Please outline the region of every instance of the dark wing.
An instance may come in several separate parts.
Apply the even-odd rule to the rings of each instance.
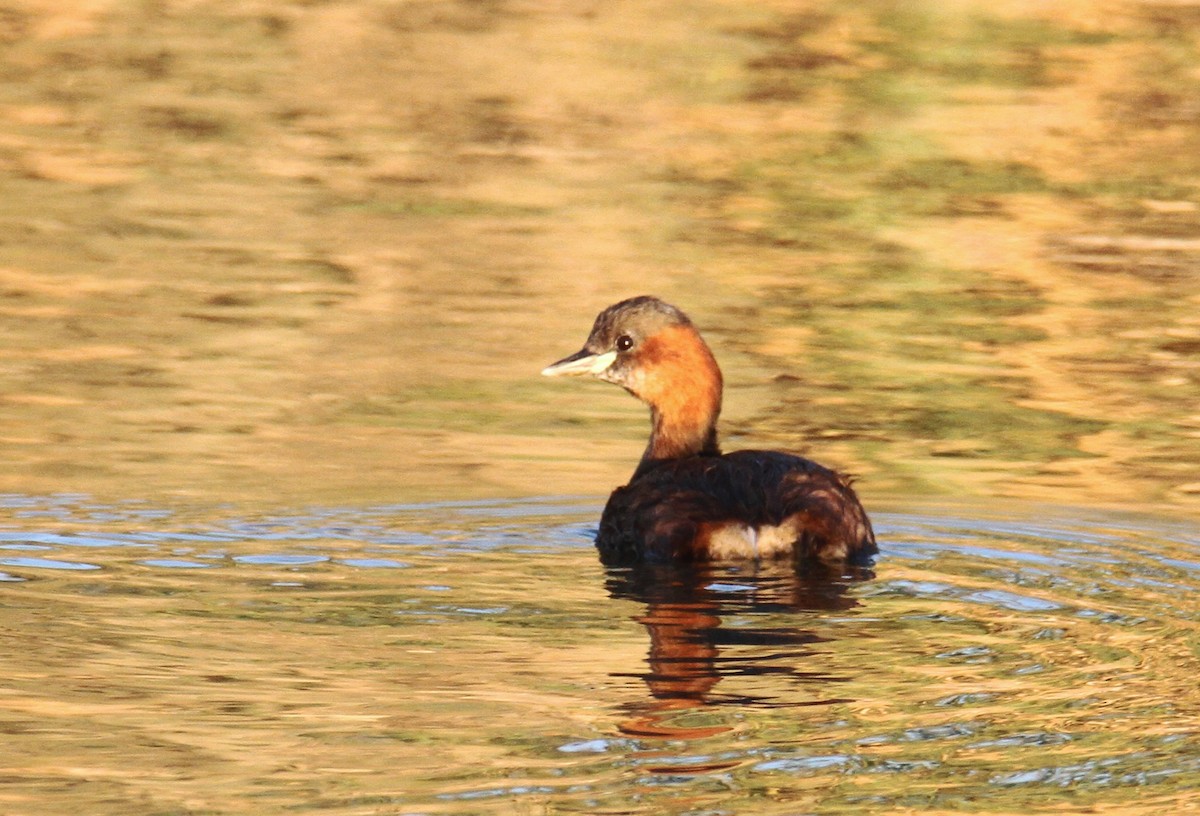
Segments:
[[[602,516],[597,545],[604,563],[703,559],[699,547],[700,531],[709,525],[732,522],[753,526],[778,525],[790,520],[801,532],[797,539],[795,555],[798,561],[812,558],[863,557],[875,553],[874,535],[867,517],[849,484],[839,474],[807,459],[772,451],[740,451],[722,456],[694,457],[664,462],[638,475],[631,483],[613,492]]]

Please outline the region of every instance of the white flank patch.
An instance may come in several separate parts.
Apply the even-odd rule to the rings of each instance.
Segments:
[[[772,559],[791,555],[800,531],[795,521],[790,519],[779,525],[765,525],[757,528],[742,523],[732,522],[711,531],[708,540],[709,557],[713,560]]]

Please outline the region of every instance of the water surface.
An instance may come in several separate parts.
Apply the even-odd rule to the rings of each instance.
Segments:
[[[78,496],[13,497],[0,541],[9,661],[0,714],[6,735],[4,800],[13,813],[179,813],[757,813],[1032,812],[1043,809],[1181,812],[1195,805],[1200,770],[1200,718],[1194,684],[1200,665],[1200,536],[1194,526],[1141,517],[1053,512],[964,517],[950,508],[876,515],[883,549],[873,572],[803,577],[773,567],[646,571],[602,568],[590,544],[597,506],[566,500],[315,508],[285,516],[210,515],[205,521],[142,503],[103,505]]]
[[[717,1],[623,4],[436,1],[319,3],[278,1],[244,6],[205,2],[12,7],[4,15],[0,80],[0,316],[6,359],[0,370],[0,485],[20,494],[78,490],[112,498],[246,499],[281,506],[597,493],[625,478],[643,443],[646,414],[618,390],[541,381],[536,371],[578,348],[596,311],[647,290],[681,305],[705,332],[726,372],[725,434],[731,445],[794,448],[857,474],[876,495],[999,496],[1072,504],[1176,507],[1195,513],[1200,492],[1200,96],[1198,15],[1188,2],[1054,3],[747,3]]]
[[[129,3],[0,4],[0,512],[0,645],[9,659],[0,689],[0,811],[16,813],[610,813],[1185,812],[1198,806],[1197,592],[1200,551],[1200,16],[1193,2],[666,2],[389,0]],[[800,578],[770,568],[654,573],[603,570],[589,543],[605,493],[627,477],[645,442],[646,412],[616,388],[539,379],[542,366],[577,349],[599,308],[646,291],[680,304],[703,330],[725,371],[724,443],[795,450],[855,475],[883,545],[874,573]]]

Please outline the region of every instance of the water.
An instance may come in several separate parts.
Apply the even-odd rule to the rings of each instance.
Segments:
[[[0,813],[609,813],[1186,812],[1198,809],[1196,637],[1200,452],[1200,17],[1192,0],[1093,2],[645,2],[467,0],[5,4],[0,9],[0,639],[7,662],[0,693]],[[724,444],[794,450],[853,474],[882,539],[875,573],[802,580],[770,569],[645,574],[603,570],[589,543],[605,493],[625,480],[645,443],[647,414],[617,388],[539,379],[541,367],[577,349],[599,308],[647,291],[683,306],[705,334],[725,372]]]
[[[68,496],[8,496],[0,555],[7,661],[0,713],[6,741],[5,809],[14,813],[186,813],[862,813],[1116,809],[1122,812],[1186,812],[1200,806],[1200,720],[1194,683],[1200,660],[1200,532],[1192,525],[1145,517],[1054,511],[990,516],[942,507],[876,515],[883,550],[873,571],[805,579],[775,568],[726,567],[648,572],[600,567],[590,544],[597,507],[587,501],[555,499],[311,509],[282,516],[249,516],[213,508],[206,519],[137,502],[110,505]]]
[[[0,490],[218,502],[244,499],[274,507],[598,493],[624,479],[644,443],[645,413],[618,390],[544,382],[535,372],[579,348],[596,311],[625,297],[649,291],[683,307],[704,331],[726,373],[725,436],[732,445],[798,449],[853,473],[877,496],[997,496],[1083,505],[1156,505],[1200,513],[1200,127],[1195,10],[1188,2],[1129,2],[1121,13],[1099,14],[1093,4],[831,2],[815,8],[705,1],[624,5],[463,1],[296,3],[281,0],[248,6],[209,3],[103,4],[10,10],[1,76],[0,319],[6,357],[0,369]]]

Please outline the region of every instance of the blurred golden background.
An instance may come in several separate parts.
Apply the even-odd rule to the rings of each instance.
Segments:
[[[645,441],[645,410],[613,387],[543,382],[538,369],[580,346],[596,310],[624,296],[653,292],[682,306],[705,332],[727,374],[726,447],[790,447],[859,475],[863,493],[878,503],[924,497],[1018,498],[1072,504],[1200,510],[1200,11],[1193,2],[654,2],[451,0],[371,2],[28,2],[0,5],[0,489],[25,493],[81,491],[112,497],[281,503],[604,493],[627,477]]]

